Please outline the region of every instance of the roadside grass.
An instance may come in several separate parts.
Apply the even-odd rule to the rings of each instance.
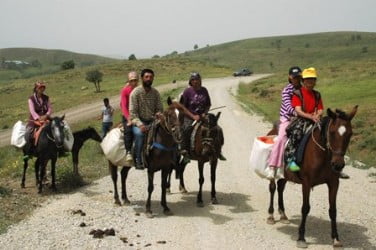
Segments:
[[[351,157],[362,161],[369,167],[376,166],[376,160],[375,156],[376,146],[376,98],[376,81],[374,77],[376,73],[376,62],[352,61],[339,65],[334,73],[332,68],[328,68],[318,65],[316,66],[319,75],[316,89],[321,93],[324,104],[324,108],[339,109],[349,112],[355,105],[359,105],[358,111],[352,122],[353,126],[353,135],[348,152]],[[279,119],[279,109],[281,98],[281,91],[287,82],[287,72],[279,72],[271,76],[251,83],[242,83],[239,87],[238,100],[250,109],[254,110],[260,114],[265,115],[265,119],[271,122],[275,121]]]
[[[123,61],[119,63],[92,66],[86,68],[70,70],[49,75],[43,76],[43,80],[47,81],[47,85],[46,94],[50,96],[54,112],[76,106],[83,103],[88,103],[103,99],[103,97],[118,95],[126,79],[127,73],[132,70],[139,72],[144,68],[152,68],[155,72],[154,86],[166,83],[171,83],[175,80],[188,80],[190,71],[199,71],[203,77],[225,76],[231,73],[229,69],[224,67],[214,66],[204,62],[198,62],[187,59],[161,59],[156,59],[129,61]],[[32,93],[33,83],[37,80],[42,78],[34,78],[11,81],[0,85],[0,130],[3,129],[11,128],[16,121],[28,119],[27,99]],[[104,75],[101,84],[101,92],[95,94],[95,89],[93,85],[85,80],[86,72],[95,68],[99,69]]]

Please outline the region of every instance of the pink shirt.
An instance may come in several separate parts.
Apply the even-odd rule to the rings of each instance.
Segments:
[[[124,117],[128,120],[129,120],[129,111],[130,95],[134,88],[130,85],[126,85],[121,91],[120,100],[120,105],[121,111]]]
[[[34,104],[32,100],[30,99],[28,99],[28,104],[30,113],[34,120],[38,120],[40,117],[35,111]],[[50,115],[52,113],[52,109],[50,101],[48,100],[47,104],[48,110],[47,109],[46,115]],[[42,99],[40,98],[38,98],[40,103],[41,101],[42,103]]]

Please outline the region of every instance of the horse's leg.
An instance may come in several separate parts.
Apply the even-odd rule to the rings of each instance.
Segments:
[[[162,168],[161,173],[161,204],[164,210],[165,211],[163,211],[165,215],[171,215],[173,214],[169,208],[168,208],[166,200],[166,196],[167,178],[170,171],[168,169]]]
[[[45,172],[46,166],[48,162],[48,160],[46,159],[40,159],[38,171],[39,172],[38,187],[38,193],[42,193],[43,181],[44,175],[45,177]]]
[[[166,189],[166,193],[169,193],[170,195],[171,191],[171,179],[173,168],[172,166],[168,172],[167,177]]]
[[[21,184],[21,188],[25,188],[26,170],[27,172],[28,164],[28,159],[24,159],[23,162],[24,160],[24,166],[22,179]]]
[[[274,180],[270,180],[269,186],[270,198],[270,202],[268,211],[269,215],[269,217],[267,219],[267,223],[270,224],[275,224],[275,220],[273,215],[274,213],[274,196],[276,188],[276,185]]]
[[[117,177],[118,177],[117,173],[118,167],[114,165],[109,161],[108,160],[109,166],[109,170],[111,174],[112,182],[113,180],[114,190],[114,194],[115,204],[120,205],[121,205],[121,203],[119,199],[118,191],[117,186]]]
[[[202,207],[204,206],[202,198],[202,188],[204,181],[204,175],[203,170],[204,166],[204,162],[200,161],[198,161],[199,179],[199,191],[197,197],[197,202],[196,202],[198,207]]]
[[[38,186],[39,182],[39,174],[40,164],[40,160],[41,159],[37,158],[34,164],[35,177],[36,181],[36,186]]]
[[[288,218],[285,213],[284,202],[283,193],[285,188],[286,182],[286,180],[285,179],[281,179],[277,181],[278,197],[278,205],[279,209],[278,209],[280,216],[280,222],[285,224],[289,224],[290,222],[288,219]]]
[[[211,173],[211,198],[212,204],[218,204],[218,202],[216,196],[216,191],[215,187],[216,177],[217,159],[216,157],[215,159],[214,159],[210,161]]]
[[[51,158],[51,170],[52,182],[51,189],[56,192],[57,191],[56,184],[56,177],[55,179],[56,175],[56,167],[57,155],[55,158],[54,156],[52,160]]]
[[[130,169],[130,167],[123,167],[121,171],[121,177],[122,193],[122,199],[124,203],[128,205],[131,204],[127,196],[126,187],[126,181],[128,173]]]
[[[73,173],[77,176],[79,175],[78,166],[78,160],[79,154],[79,150],[72,150],[72,155],[73,169]]]
[[[188,193],[188,192],[185,187],[184,178],[184,172],[186,167],[187,166],[183,164],[179,167],[181,167],[179,171],[179,191],[182,193]]]
[[[311,186],[309,182],[305,180],[304,179],[302,185],[303,199],[303,203],[301,211],[302,212],[302,216],[301,223],[299,227],[299,237],[297,243],[297,247],[300,248],[307,248],[307,244],[305,238],[305,229],[306,219],[308,214],[310,210],[310,202],[309,204],[310,190]]]
[[[148,196],[146,204],[146,215],[148,218],[152,218],[153,217],[151,209],[151,195],[153,191],[154,187],[153,185],[154,173],[152,170],[152,166],[149,165],[148,172]]]
[[[336,198],[339,185],[339,180],[335,179],[333,183],[328,183],[329,195],[329,214],[331,221],[331,234],[333,241],[333,247],[341,247],[343,246],[341,242],[339,240],[339,235],[338,237],[336,218],[337,214],[336,203]]]

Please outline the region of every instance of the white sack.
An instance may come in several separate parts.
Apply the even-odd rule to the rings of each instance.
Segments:
[[[126,152],[124,143],[124,139],[123,131],[119,128],[115,128],[111,130],[110,130],[103,139],[101,143],[101,146],[105,156],[107,160],[111,161],[114,165],[119,166],[125,166],[127,165],[126,160]]]
[[[260,137],[256,137],[254,140],[253,146],[251,151],[250,160],[250,166],[253,171],[262,178],[265,178],[267,174],[268,162],[269,157],[273,146],[273,143],[266,143],[263,141],[269,141],[274,142],[273,140],[275,136],[262,136]]]
[[[11,145],[21,148],[26,144],[25,136],[26,130],[26,124],[23,124],[22,121],[17,121],[13,127],[11,137]]]
[[[72,149],[74,141],[74,137],[71,129],[66,121],[64,121],[64,148],[65,150],[70,152]]]

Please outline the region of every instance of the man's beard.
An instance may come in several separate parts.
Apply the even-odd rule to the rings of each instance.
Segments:
[[[150,81],[143,81],[143,86],[147,88],[150,88],[153,82],[149,80]]]

